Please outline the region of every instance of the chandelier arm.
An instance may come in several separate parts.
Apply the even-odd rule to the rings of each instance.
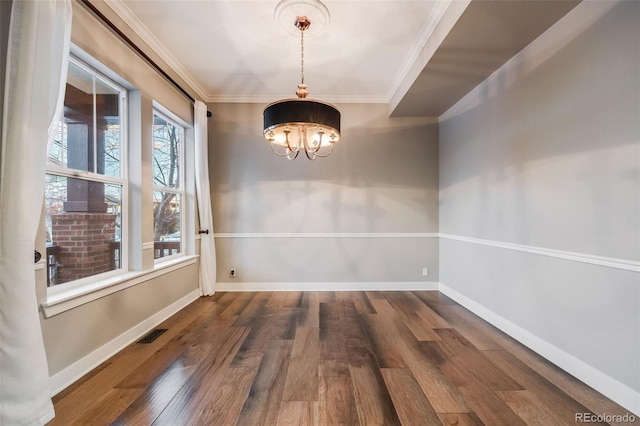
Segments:
[[[312,161],[316,159],[318,155],[305,149],[305,153],[308,159]]]
[[[302,134],[302,140],[305,153],[305,154],[309,160],[315,160],[316,156],[314,151],[313,150],[309,145],[307,139],[307,135],[306,128]]]
[[[325,158],[332,154],[335,144],[332,144],[331,143],[329,152],[325,154],[318,154],[316,151],[315,155],[316,157]]]
[[[287,150],[290,152],[285,153],[281,153],[277,152],[274,146],[275,145],[274,143],[270,143],[271,149],[273,153],[280,157],[288,157],[292,151],[291,150]]]
[[[288,132],[285,139],[287,146],[290,150],[294,152],[298,152],[303,146],[301,142],[301,134],[303,133],[301,128],[298,125],[298,138],[295,147],[291,147],[288,137]]]
[[[286,140],[286,148],[290,151],[294,152],[299,150],[299,148],[297,149],[293,149],[290,145],[288,140]]]
[[[290,146],[289,139],[289,131],[285,131],[285,141],[287,149],[291,151],[296,151]],[[299,146],[298,149],[299,151]]]
[[[309,145],[307,137],[307,133],[304,129],[303,136],[303,142],[305,151],[310,153],[313,154],[317,153],[321,146],[321,136],[318,144],[315,148]]]
[[[288,160],[292,160],[296,159],[300,151],[300,142],[299,137],[294,149],[291,147],[289,139],[289,131],[285,131],[285,140],[286,146],[288,151],[286,156]],[[300,130],[298,130],[298,131],[300,135]],[[291,156],[293,153],[293,157]]]
[[[318,152],[322,146],[322,138],[324,134],[323,132],[319,132],[319,138],[317,147],[314,148],[314,154]]]
[[[299,126],[299,142],[301,139],[302,144],[302,148],[303,147],[305,151],[309,151],[309,148],[307,136],[307,131],[306,127],[301,126],[300,128]]]

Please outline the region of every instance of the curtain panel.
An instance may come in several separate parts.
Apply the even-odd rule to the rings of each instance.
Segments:
[[[62,111],[71,32],[72,5],[70,0],[58,0],[16,1],[12,4],[8,39],[0,164],[0,425],[33,425],[44,424],[54,416],[46,355],[43,342],[35,288],[34,255],[34,243],[41,217],[44,193],[45,170],[49,137],[54,134],[58,123],[56,114]]]
[[[214,295],[216,280],[216,263],[215,242],[213,228],[213,218],[211,206],[208,160],[208,141],[207,108],[203,102],[197,101],[194,104],[195,161],[196,181],[196,194],[200,226],[200,230],[208,230],[209,234],[201,234],[199,263],[200,267],[199,286],[201,295]]]

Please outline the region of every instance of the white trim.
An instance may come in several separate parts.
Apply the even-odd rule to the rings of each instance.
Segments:
[[[389,104],[397,94],[403,84],[411,84],[431,57],[440,43],[443,36],[439,34],[438,27],[446,16],[449,27],[453,25],[469,2],[457,0],[437,0],[430,14],[389,86],[385,95],[359,96],[330,95],[316,94],[317,97],[331,103],[367,103]],[[128,7],[122,0],[105,0],[106,4],[189,86],[207,103],[269,103],[276,99],[289,97],[289,95],[282,96],[222,95],[209,94],[205,88],[200,83],[151,32]],[[427,56],[424,52],[426,47],[435,34],[439,35],[439,42],[432,47]],[[449,11],[451,4],[456,5],[454,12]]]
[[[162,104],[154,99],[152,101],[152,105],[154,110],[154,114],[158,115],[166,121],[172,122],[175,127],[180,127],[184,128],[183,131],[187,129],[191,129],[193,127],[192,123],[187,122],[172,111],[171,109],[167,108]],[[184,133],[182,142],[184,142]]]
[[[635,272],[640,272],[640,261],[606,257],[588,254],[546,248],[477,238],[443,233],[214,233],[215,238],[253,238],[257,239],[264,238],[441,238],[500,248],[567,260]]]
[[[278,95],[210,95],[203,99],[208,103],[253,103],[270,104],[276,99],[282,99],[291,98],[290,92]],[[379,96],[373,95],[369,96],[345,95],[337,95],[314,93],[314,99],[322,99],[322,101],[334,104],[341,104],[345,103],[354,104],[386,104],[387,100],[385,96]]]
[[[483,239],[450,234],[440,233],[440,238],[466,242],[528,253],[561,259],[597,265],[617,269],[640,272],[640,262],[623,259],[605,257],[594,255],[565,251],[525,245]]]
[[[41,304],[45,317],[48,318],[76,307],[125,289],[168,273],[196,263],[197,255],[183,256],[174,260],[157,264],[153,270],[131,272],[118,275],[114,277],[77,288],[70,289],[67,291],[61,291],[54,295],[48,296],[46,301]]]
[[[418,61],[422,52],[433,35],[438,25],[445,15],[445,13],[451,4],[453,0],[438,0],[432,10],[428,18],[422,28],[418,36],[398,70],[387,92],[385,103],[389,103],[402,84],[407,78],[411,70]],[[423,69],[425,64],[420,68]]]
[[[437,291],[439,288],[439,283],[435,282],[400,282],[393,281],[389,282],[218,282],[216,285],[216,291],[225,292],[251,292],[268,291],[272,292],[281,291]]]
[[[46,266],[46,262],[44,260],[40,260],[40,261],[34,264],[34,270],[44,270]]]
[[[435,233],[216,233],[213,235],[217,238],[438,238],[439,234]]]
[[[390,88],[387,95],[387,103],[389,107],[389,113],[393,113],[440,47],[442,43],[472,0],[439,0],[418,37],[422,44],[418,46],[414,45],[407,57],[416,55],[411,62],[403,63]]]
[[[196,254],[196,218],[198,217],[196,197],[196,173],[195,164],[196,160],[195,145],[195,134],[194,123],[192,119],[191,124],[184,129],[184,139],[183,154],[184,158],[183,169],[183,204],[182,208],[183,222],[182,234],[181,236],[183,245],[182,250],[185,254]]]
[[[169,51],[121,0],[105,0],[105,2],[125,23],[129,25],[134,32],[157,54],[158,54],[163,61],[167,63],[172,70],[198,94],[201,98],[205,99],[209,96],[206,91],[194,77],[189,72]]]
[[[513,338],[531,349],[543,357],[620,405],[634,413],[640,416],[640,393],[589,365],[583,361],[557,347],[496,313],[479,303],[440,282],[439,291]]]
[[[539,67],[548,63],[549,59],[560,52],[579,35],[584,33],[586,29],[590,27],[620,2],[612,1],[588,0],[579,4],[524,48],[517,53],[460,99],[439,117],[439,122],[458,116],[486,101],[487,97],[506,90],[510,86],[519,81],[521,76],[530,75]]]
[[[124,186],[126,185],[126,178],[115,177],[82,170],[74,169],[48,162],[47,165],[47,174],[76,179],[99,182],[108,184]]]
[[[142,249],[145,250],[153,249],[154,247],[154,242],[152,241],[150,242],[144,242],[142,245]]]
[[[142,336],[150,330],[188,305],[200,297],[199,290],[196,289],[171,304],[104,345],[57,373],[50,377],[50,384],[53,391],[53,395],[57,394],[108,359]]]

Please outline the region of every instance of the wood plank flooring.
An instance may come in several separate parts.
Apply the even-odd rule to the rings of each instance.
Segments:
[[[221,293],[196,301],[157,327],[169,329],[152,343],[131,345],[54,398],[56,417],[49,425],[324,425],[334,424],[347,425],[576,425],[576,413],[623,414],[628,412],[569,375],[438,292],[265,292],[261,293]]]

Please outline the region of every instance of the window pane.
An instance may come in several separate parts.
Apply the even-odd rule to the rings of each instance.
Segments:
[[[48,263],[48,285],[56,285],[121,268],[120,246],[122,234],[121,230],[122,218],[121,214],[122,186],[59,176],[47,175],[45,187],[47,257]]]
[[[181,251],[181,236],[182,232],[181,205],[182,198],[180,194],[158,191],[154,191],[153,195],[154,231],[154,259],[180,253]]]
[[[87,71],[70,61],[64,103],[64,120],[52,145],[49,149],[48,159],[51,163],[68,168],[92,172],[114,177],[121,177],[121,109],[120,105],[121,91],[113,87],[98,75]]]
[[[103,170],[98,170],[98,173],[113,177],[121,177],[121,130],[119,117],[109,117],[106,119],[107,123],[104,135],[104,151],[102,155],[104,167]]]
[[[179,188],[181,184],[180,181],[180,152],[183,130],[159,116],[154,115],[154,124],[153,128],[154,148],[153,152],[154,162],[154,186],[170,188]]]

